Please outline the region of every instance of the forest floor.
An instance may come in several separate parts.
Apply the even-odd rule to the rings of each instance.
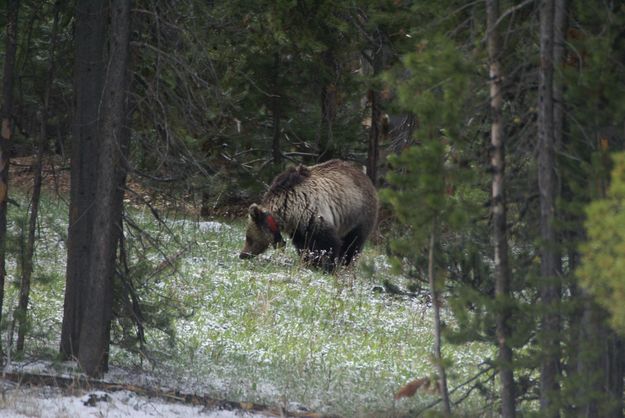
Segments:
[[[240,261],[238,255],[244,239],[243,220],[231,218],[240,208],[228,208],[230,215],[203,221],[193,207],[158,205],[159,216],[156,220],[152,211],[130,200],[127,210],[129,274],[152,318],[158,318],[144,331],[147,342],[140,353],[120,347],[124,322],[116,321],[110,361],[113,372],[107,373],[104,386],[62,385],[59,378],[76,379],[76,373],[56,361],[63,307],[69,179],[67,167],[46,168],[46,193],[40,209],[35,269],[29,314],[30,326],[25,360],[10,361],[4,372],[19,374],[18,382],[3,381],[0,415],[57,417],[82,416],[287,416],[414,416],[436,404],[438,396],[432,393],[420,393],[408,399],[395,400],[394,394],[408,382],[435,374],[431,358],[432,336],[430,313],[431,303],[426,289],[407,291],[416,283],[394,273],[381,245],[369,244],[356,266],[330,276],[303,266],[292,248],[267,253],[252,260]],[[493,389],[494,375],[488,367],[493,348],[479,343],[442,347],[450,369],[449,378],[453,399],[462,400],[465,410],[484,408],[475,387]],[[9,207],[9,239],[16,244],[9,253],[2,347],[10,349],[12,342],[12,314],[17,301],[19,250],[32,181],[26,161],[17,161],[12,178],[14,204]],[[24,375],[59,376],[57,383],[31,382]],[[136,195],[159,204],[153,194],[131,183]],[[444,315],[448,326],[453,327],[454,321],[449,312]],[[56,405],[45,399],[48,395],[56,399]]]
[[[108,377],[119,382],[103,381],[80,382],[84,376],[76,374],[71,377],[64,373],[59,375],[53,362],[37,361],[34,367],[28,362],[14,362],[0,374],[0,416],[7,418],[35,417],[44,418],[85,417],[135,418],[150,417],[203,417],[214,418],[296,416],[319,416],[313,413],[307,414],[252,403],[227,401],[194,394],[184,394],[177,390],[141,386],[130,382],[150,380],[140,376],[119,378],[119,372]],[[60,158],[45,159],[42,172],[44,189],[58,197],[68,199],[70,187],[70,169]],[[33,156],[11,159],[10,186],[22,192],[29,193],[33,183]],[[231,217],[240,216],[247,206],[247,202],[216,207],[212,216]],[[130,198],[134,204],[140,205],[142,197],[151,195],[135,181],[128,185],[133,191]],[[197,215],[197,208],[190,206],[183,209],[187,215]],[[167,198],[161,195],[163,201]]]
[[[167,401],[157,398],[142,395],[130,390],[104,391],[93,390],[68,393],[53,386],[27,387],[16,386],[11,382],[0,380],[0,389],[4,395],[0,403],[0,415],[4,418],[65,418],[100,417],[113,418],[182,417],[232,418],[239,417],[257,418],[277,415],[246,411],[243,409],[227,409],[211,408],[206,406]]]

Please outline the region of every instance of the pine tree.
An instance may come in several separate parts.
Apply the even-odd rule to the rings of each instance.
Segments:
[[[0,319],[2,319],[2,311],[4,300],[4,289],[6,273],[6,248],[7,226],[8,194],[10,154],[10,147],[14,134],[13,103],[13,91],[15,80],[15,67],[17,47],[18,26],[18,16],[20,5],[19,0],[9,0],[7,4],[7,18],[5,30],[5,52],[3,69],[2,92],[2,102],[0,110],[0,224]]]
[[[457,167],[458,147],[462,147],[459,127],[462,123],[461,108],[468,81],[465,59],[455,50],[454,45],[443,38],[436,38],[430,43],[422,42],[419,52],[403,56],[403,64],[415,77],[403,81],[403,86],[397,91],[403,108],[412,112],[423,121],[414,138],[420,143],[405,149],[398,155],[388,158],[392,169],[386,177],[391,187],[383,191],[382,196],[393,208],[399,222],[406,226],[406,233],[391,243],[393,253],[409,260],[412,268],[427,264],[427,271],[422,274],[427,278],[434,307],[433,311],[435,341],[433,357],[440,381],[443,404],[443,413],[448,417],[451,413],[451,404],[447,387],[444,360],[441,356],[442,326],[440,318],[440,300],[445,297],[445,275],[443,271],[447,257],[442,255],[440,241],[450,245],[448,231],[458,232],[465,225],[467,205],[461,191],[464,186],[462,178],[468,180],[467,171]],[[438,86],[434,90],[429,86]],[[436,68],[431,64],[437,62]]]

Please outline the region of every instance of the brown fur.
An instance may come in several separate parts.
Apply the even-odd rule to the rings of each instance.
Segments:
[[[339,160],[332,160],[310,167],[305,166],[291,167],[276,177],[264,196],[260,205],[253,204],[250,209],[245,245],[241,253],[241,259],[262,253],[271,245],[277,246],[282,243],[281,231],[288,234],[299,252],[316,264],[331,269],[338,258],[343,264],[349,264],[354,256],[359,253],[377,221],[378,201],[376,190],[367,176],[354,164]],[[275,220],[280,229],[277,233],[270,230],[268,221]]]

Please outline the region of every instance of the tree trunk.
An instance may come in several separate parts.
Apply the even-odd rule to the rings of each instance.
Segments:
[[[379,143],[382,130],[381,125],[381,114],[380,103],[381,99],[379,91],[372,89],[369,92],[371,107],[371,123],[369,135],[367,158],[367,175],[377,188],[379,151]]]
[[[2,317],[4,297],[4,289],[6,273],[6,266],[5,262],[6,250],[7,213],[9,169],[10,163],[10,146],[13,133],[13,122],[12,118],[13,106],[13,90],[17,43],[17,31],[19,4],[19,0],[8,0],[6,7],[5,48],[3,75],[2,104],[0,111],[0,209],[0,321]],[[0,352],[3,350],[0,343]]]
[[[540,286],[541,302],[543,311],[541,337],[541,385],[540,396],[541,414],[546,417],[559,417],[559,385],[558,381],[560,352],[559,345],[560,324],[558,311],[559,291],[559,262],[556,247],[556,236],[554,227],[556,194],[554,136],[554,105],[553,101],[554,75],[553,59],[554,55],[554,0],[540,0],[540,49],[538,127],[539,144],[538,151],[538,179],[540,199],[541,273],[542,281]]]
[[[272,151],[273,161],[274,165],[279,166],[282,161],[282,153],[280,147],[281,125],[280,123],[281,119],[281,113],[280,90],[279,81],[280,57],[277,52],[274,56],[273,84],[271,102],[273,121],[273,130]]]
[[[110,326],[112,311],[112,284],[115,271],[115,261],[119,232],[119,219],[117,214],[121,209],[121,199],[124,195],[119,193],[120,169],[120,149],[122,136],[127,134],[126,126],[129,33],[130,25],[130,0],[111,0],[111,43],[102,104],[102,121],[99,138],[98,176],[93,229],[92,235],[93,245],[90,259],[89,284],[84,295],[87,302],[81,327],[80,340],[79,362],[83,370],[90,376],[100,376],[107,368],[108,353],[110,340]]]
[[[606,351],[604,359],[605,385],[607,389],[608,402],[607,403],[608,407],[605,416],[611,418],[623,418],[623,400],[625,365],[625,361],[623,358],[623,350],[625,346],[622,338],[614,332],[615,331],[607,326],[607,344],[605,344]]]
[[[623,418],[623,378],[625,365],[623,359],[623,342],[607,324],[608,314],[600,307],[596,303],[590,295],[583,292],[580,298],[584,305],[579,339],[580,353],[577,372],[579,381],[582,386],[577,397],[577,405],[576,416],[587,418],[601,417],[606,418]]]
[[[86,282],[89,269],[91,246],[91,228],[94,217],[94,204],[97,174],[97,137],[99,121],[99,114],[105,66],[104,58],[105,0],[81,0],[77,2],[76,15],[75,43],[76,47],[74,74],[75,96],[75,112],[71,156],[71,182],[68,239],[68,251],[64,308],[60,350],[63,359],[77,358],[79,351],[79,339],[85,303],[83,297],[87,288]]]
[[[322,162],[333,158],[334,154],[334,147],[333,126],[336,118],[337,106],[337,98],[336,73],[335,69],[336,63],[332,51],[326,51],[323,56],[323,60],[325,71],[332,76],[331,82],[324,82],[321,93],[321,118],[320,127],[317,140],[319,156],[318,161]]]
[[[566,0],[555,0],[554,11],[554,31],[553,60],[556,71],[559,71],[564,61],[565,45],[566,40],[565,38],[567,23],[567,7]],[[556,149],[560,149],[563,141],[564,121],[564,95],[562,83],[560,82],[559,77],[555,77],[553,85],[554,115],[554,144]]]
[[[367,174],[376,187],[378,184],[378,174],[379,148],[380,138],[384,135],[384,130],[382,126],[382,98],[380,92],[374,88],[371,88],[368,93],[371,107],[371,123],[369,135],[367,158]],[[372,46],[374,50],[372,58],[373,76],[374,78],[380,74],[385,68],[387,59],[387,50],[386,39],[382,31],[378,29],[373,38],[375,42]]]
[[[18,329],[18,335],[16,345],[16,349],[18,353],[23,352],[26,329],[26,321],[32,276],[36,226],[39,206],[42,182],[42,165],[45,148],[48,137],[47,129],[50,94],[52,86],[54,71],[54,56],[56,48],[58,35],[58,23],[61,1],[56,1],[54,5],[54,16],[49,55],[48,68],[46,74],[40,125],[40,132],[35,161],[33,165],[34,180],[28,229],[28,235],[24,257],[22,272],[22,279],[20,289],[20,295],[18,307],[18,318],[20,322]]]
[[[491,112],[492,123],[491,128],[491,138],[492,152],[491,165],[493,174],[492,187],[493,236],[494,246],[495,278],[495,298],[499,301],[500,307],[496,315],[496,331],[499,349],[498,358],[501,386],[500,390],[502,409],[502,417],[506,418],[515,417],[515,402],[513,368],[513,353],[511,348],[508,344],[510,333],[509,319],[510,315],[509,305],[510,293],[510,271],[508,261],[507,226],[504,186],[505,161],[504,144],[505,140],[502,117],[503,98],[502,83],[502,77],[499,59],[501,54],[499,34],[495,24],[499,17],[499,0],[486,0],[488,42]]]
[[[439,387],[442,399],[443,407],[443,413],[445,417],[451,417],[451,406],[446,377],[446,373],[442,358],[441,349],[441,329],[440,308],[438,286],[436,282],[434,271],[435,229],[433,226],[430,238],[428,260],[428,277],[432,301],[434,325],[434,358],[438,372],[439,378]]]

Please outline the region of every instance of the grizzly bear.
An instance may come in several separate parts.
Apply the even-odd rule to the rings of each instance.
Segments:
[[[316,165],[291,167],[276,177],[260,203],[250,205],[245,244],[239,258],[248,258],[263,253],[271,244],[274,248],[285,245],[281,233],[288,234],[298,252],[307,262],[330,271],[336,267],[337,263],[348,265],[360,251],[376,224],[378,212],[378,199],[375,187],[362,170],[352,163],[340,160],[332,160]]]

